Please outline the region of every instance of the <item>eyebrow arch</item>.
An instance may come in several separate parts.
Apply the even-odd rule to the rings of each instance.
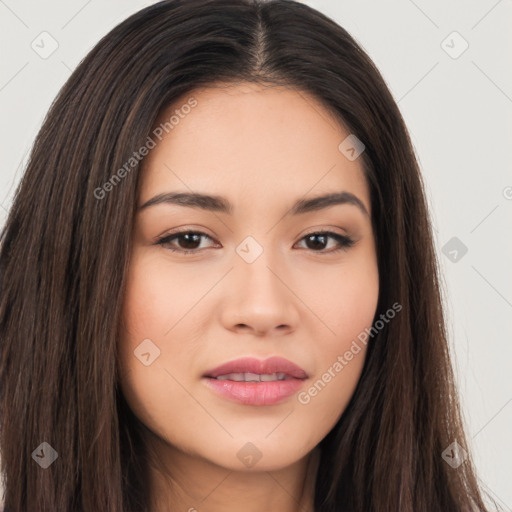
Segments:
[[[198,193],[178,193],[171,192],[159,194],[150,199],[138,208],[140,211],[158,204],[176,204],[182,206],[193,208],[197,208],[209,211],[231,214],[233,209],[231,204],[226,198]],[[296,201],[290,211],[291,215],[298,215],[327,208],[336,205],[346,204],[355,206],[366,215],[370,216],[364,204],[358,197],[348,191],[343,191]]]

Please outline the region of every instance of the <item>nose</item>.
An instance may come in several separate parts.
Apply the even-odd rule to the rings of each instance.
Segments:
[[[226,329],[236,332],[250,333],[258,337],[280,335],[291,333],[296,329],[300,317],[298,307],[300,301],[293,292],[291,283],[287,283],[287,273],[277,268],[271,268],[270,261],[265,252],[255,261],[251,263],[240,260],[236,262],[229,284],[229,298],[224,304],[224,309],[222,313],[222,321]],[[271,266],[277,267],[275,263]]]

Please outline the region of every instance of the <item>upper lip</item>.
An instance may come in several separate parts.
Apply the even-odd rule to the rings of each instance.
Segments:
[[[227,362],[206,372],[203,377],[208,377],[215,378],[219,376],[234,373],[246,373],[263,374],[284,373],[292,378],[304,379],[308,377],[305,371],[300,367],[294,363],[282,357],[271,357],[265,360],[261,360],[251,357],[242,358]]]

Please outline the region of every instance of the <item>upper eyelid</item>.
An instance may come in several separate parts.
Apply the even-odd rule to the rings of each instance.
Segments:
[[[176,231],[159,236],[154,239],[158,241],[169,237],[192,233],[193,234],[197,234],[202,236],[206,236],[214,240],[214,237],[207,233],[203,231],[197,229],[189,228],[184,228],[186,229]],[[300,239],[306,236],[313,234],[325,233],[328,234],[333,234],[349,238],[351,237],[348,232],[343,233],[339,233],[331,229],[333,228],[316,228],[301,235]]]
[[[199,235],[203,237],[207,237],[214,241],[216,241],[214,237],[205,232],[193,229],[185,229],[177,231],[170,233],[168,233],[156,238],[157,242],[168,239],[168,238],[177,237],[181,235],[190,234],[194,234]]]

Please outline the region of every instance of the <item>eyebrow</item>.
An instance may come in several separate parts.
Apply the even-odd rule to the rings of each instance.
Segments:
[[[160,204],[172,204],[209,211],[223,213],[231,215],[233,210],[231,203],[225,197],[195,193],[187,193],[170,192],[157,195],[140,206],[139,211]],[[314,211],[318,211],[336,205],[342,205],[344,204],[356,206],[363,214],[370,216],[364,204],[358,197],[351,193],[346,191],[338,192],[306,199],[301,199],[295,202],[289,213],[292,215],[298,215]]]

